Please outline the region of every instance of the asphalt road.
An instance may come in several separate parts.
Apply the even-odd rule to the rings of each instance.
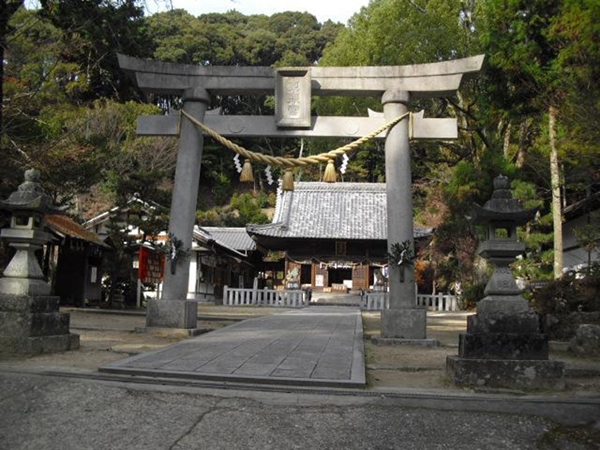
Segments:
[[[116,449],[140,450],[165,449],[404,449],[567,449],[600,449],[600,407],[598,402],[583,401],[578,404],[545,402],[538,398],[530,404],[524,398],[506,399],[490,397],[448,399],[384,393],[321,392],[244,389],[200,387],[181,382],[166,384],[100,380],[89,375],[83,377],[3,371],[0,376],[0,449],[89,450]]]

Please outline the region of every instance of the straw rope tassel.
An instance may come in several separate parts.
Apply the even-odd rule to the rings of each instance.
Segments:
[[[253,170],[252,167],[250,159],[246,159],[243,166],[242,171],[240,175],[240,181],[243,182],[254,182]]]
[[[284,173],[282,181],[282,190],[285,191],[293,191],[294,189],[294,177],[293,172],[291,168],[287,168]]]
[[[331,183],[335,183],[336,181],[337,176],[336,175],[336,171],[333,159],[329,159],[328,163],[323,176],[323,181],[326,182]]]

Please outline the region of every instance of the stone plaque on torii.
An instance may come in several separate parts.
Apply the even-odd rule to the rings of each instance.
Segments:
[[[122,69],[131,74],[139,88],[148,93],[181,95],[185,113],[226,137],[330,137],[359,138],[377,129],[393,119],[407,113],[410,102],[414,98],[451,96],[455,94],[465,76],[477,74],[483,62],[483,55],[457,60],[405,66],[359,67],[305,67],[293,68],[196,66],[147,60],[119,55],[119,63]],[[395,244],[408,242],[413,249],[410,139],[448,140],[457,138],[457,124],[454,118],[424,118],[421,112],[401,122],[376,137],[385,139],[388,249]],[[179,135],[180,141],[170,215],[169,232],[179,240],[183,249],[191,249],[203,145],[203,134],[192,121],[178,115],[165,116],[141,116],[138,121],[137,135]],[[382,312],[382,338],[418,339],[426,338],[426,311],[416,307],[415,298],[414,268],[410,266],[389,270],[389,307]],[[177,270],[166,270],[163,299],[151,300],[148,305],[147,327],[191,329],[196,327],[197,303],[186,300],[189,274],[189,259],[185,255],[168,262],[177,265]],[[383,105],[383,114],[374,114],[370,117],[338,117],[310,116],[312,95],[329,96],[380,97]],[[228,116],[206,110],[212,95],[276,94],[276,116]]]

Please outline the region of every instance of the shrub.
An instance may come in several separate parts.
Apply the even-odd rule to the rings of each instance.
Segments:
[[[550,282],[538,291],[533,292],[531,299],[532,305],[537,312],[543,315],[549,314],[558,315],[566,315],[573,312],[596,312],[600,311],[600,264],[595,263],[591,267],[578,271],[572,271],[565,274],[559,279]]]
[[[477,283],[466,285],[463,292],[461,296],[462,300],[462,308],[468,310],[474,309],[478,301],[484,298],[485,296],[484,292],[487,282],[483,282],[481,283]]]

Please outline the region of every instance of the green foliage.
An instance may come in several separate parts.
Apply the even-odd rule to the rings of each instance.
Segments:
[[[143,25],[143,9],[133,0],[88,0],[84,2],[77,0],[40,0],[42,8],[40,12],[41,17],[50,21],[61,33],[59,57],[61,61],[75,65],[76,69],[69,72],[67,76],[72,79],[86,79],[87,89],[73,97],[75,101],[87,101],[103,98],[117,98],[123,100],[136,98],[136,92],[131,82],[119,68],[117,58],[117,52],[134,55],[149,56],[147,44],[148,36]]]
[[[479,301],[485,297],[484,290],[485,292],[486,282],[478,282],[480,283],[467,284],[461,296],[461,300],[464,308],[468,310],[474,309]]]
[[[231,192],[231,180],[228,176],[223,173],[212,171],[211,174],[212,182],[212,192],[215,197],[215,202],[220,205],[230,198]]]
[[[588,252],[588,264],[589,266],[592,252],[600,249],[600,211],[596,211],[589,214],[588,223],[575,228],[573,233],[577,241],[586,252]]]
[[[235,194],[232,198],[230,204],[238,213],[237,218],[238,226],[244,226],[249,223],[258,224],[263,224],[268,222],[267,216],[263,213],[261,208],[264,206],[265,200],[264,195],[260,196],[256,198],[250,194],[246,193],[241,195]]]
[[[556,50],[549,35],[550,27],[559,10],[560,0],[537,0],[525,2],[518,0],[485,0],[483,4],[482,24],[484,30],[481,35],[483,46],[489,53],[488,66],[486,73],[490,80],[488,93],[492,96],[497,105],[508,112],[517,111],[526,114],[533,112],[536,107],[544,110],[555,101],[556,87],[559,83],[559,74],[553,70],[553,62],[556,57]]]
[[[471,55],[470,42],[475,31],[469,28],[467,22],[461,18],[465,7],[464,2],[457,0],[433,0],[425,2],[416,2],[405,0],[379,0],[371,2],[350,20],[349,27],[342,31],[335,43],[327,48],[322,61],[324,65],[361,65],[366,66],[412,64],[459,58]]]
[[[139,115],[158,113],[158,107],[133,102],[119,103],[110,100],[82,101],[107,95],[120,96],[119,89],[123,88],[132,96],[135,91],[120,84],[121,71],[117,70],[115,50],[122,49],[110,39],[129,39],[123,33],[133,33],[132,28],[141,24],[130,15],[135,12],[131,5],[87,2],[80,10],[71,2],[45,2],[45,9],[38,11],[20,10],[11,18],[11,26],[15,31],[8,45],[5,83],[6,103],[2,143],[7,161],[8,180],[21,176],[23,168],[32,166],[41,170],[45,188],[59,204],[72,204],[76,196],[87,192],[94,186],[101,185],[113,203],[118,195],[129,197],[135,192],[148,195],[173,174],[176,141],[163,138],[147,140],[135,138],[135,123]],[[86,12],[90,13],[86,21],[93,17],[111,28],[111,35],[100,42],[99,23],[78,22]],[[96,57],[98,51],[107,52],[107,58]],[[7,191],[19,180],[7,182]],[[85,32],[76,31],[76,27],[85,28]],[[159,194],[154,200],[164,202]],[[86,51],[85,66],[81,58]]]
[[[552,216],[549,212],[543,216],[539,215],[535,220],[518,229],[518,239],[526,244],[526,252],[523,258],[518,259],[513,265],[514,275],[520,278],[535,281],[549,279],[553,276],[552,267],[554,254],[552,250],[548,250],[553,245]],[[539,190],[535,184],[521,180],[514,180],[511,184],[513,197],[520,200],[524,208],[529,209],[537,208],[544,209],[543,199],[539,196]]]
[[[551,281],[539,290],[533,292],[531,302],[536,311],[541,314],[547,314],[562,315],[574,312],[596,312],[600,311],[600,265],[594,264],[593,266],[581,272],[577,272],[573,271],[566,274],[560,279]]]
[[[269,222],[269,218],[261,209],[269,205],[269,197],[265,194],[253,195],[249,193],[238,194],[234,193],[228,205],[220,207],[218,206],[207,211],[197,211],[197,218],[200,226],[221,226],[244,227],[248,224],[264,224]]]
[[[135,125],[138,115],[157,113],[158,109],[151,105],[133,102],[119,103],[112,101],[96,101],[88,108],[46,108],[40,112],[45,126],[43,131],[48,142],[55,143],[50,151],[40,154],[39,164],[48,181],[48,188],[65,203],[74,195],[88,190],[98,184],[113,204],[120,199],[129,200],[135,193],[147,201],[155,201],[160,204],[169,204],[161,185],[173,175],[176,157],[176,140],[165,138],[152,139],[135,137]]]
[[[146,19],[148,31],[153,37],[153,57],[165,61],[206,65],[288,66],[301,66],[312,65],[320,59],[324,47],[333,40],[337,33],[344,26],[328,22],[321,25],[312,14],[293,12],[276,13],[269,17],[261,15],[246,16],[234,10],[224,14],[205,14],[198,17],[194,17],[182,10],[173,10],[164,13],[156,14]]]
[[[552,39],[558,46],[559,50],[555,62],[555,69],[563,74],[561,82],[565,88],[565,98],[562,119],[568,126],[565,147],[581,158],[579,167],[587,167],[588,180],[598,181],[600,133],[594,121],[588,119],[600,115],[600,88],[597,82],[600,76],[600,69],[597,63],[600,50],[600,4],[594,0],[562,0],[560,13],[553,22],[550,32]]]
[[[415,258],[415,256],[411,247],[411,241],[407,240],[400,243],[396,243],[392,244],[391,249],[387,256],[389,263],[397,266],[408,265],[412,264]]]

